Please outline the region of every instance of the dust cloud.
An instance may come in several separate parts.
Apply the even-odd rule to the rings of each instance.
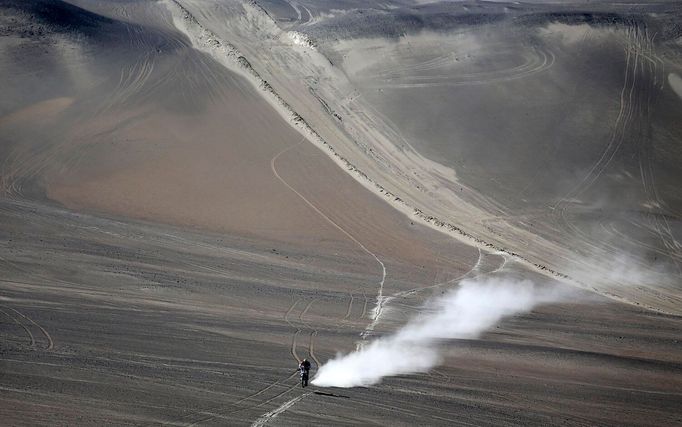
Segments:
[[[344,355],[339,355],[322,366],[311,383],[325,387],[344,387],[365,386],[379,383],[383,378],[396,375],[425,372],[439,364],[442,358],[439,343],[447,339],[470,339],[479,337],[485,330],[493,326],[503,318],[530,311],[536,306],[561,300],[564,294],[555,289],[539,286],[531,281],[499,278],[491,278],[484,280],[463,280],[459,287],[432,301],[426,306],[423,314],[413,319],[392,335],[378,339],[354,352]]]

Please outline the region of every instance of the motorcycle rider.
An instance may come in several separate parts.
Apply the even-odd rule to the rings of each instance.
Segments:
[[[299,363],[299,369],[301,377],[301,381],[302,387],[306,387],[308,384],[309,372],[311,367],[311,363],[306,359],[302,359],[304,360]]]

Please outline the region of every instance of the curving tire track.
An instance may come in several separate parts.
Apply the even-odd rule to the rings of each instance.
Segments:
[[[54,346],[54,343],[52,338],[48,332],[40,325],[31,318],[13,308],[8,309],[13,311],[26,320],[27,320],[34,325],[40,330],[47,340],[48,342],[47,347],[44,349],[48,350],[52,350]]]
[[[317,358],[314,351],[315,339],[319,331],[305,321],[304,317],[312,307],[316,300],[314,299],[308,302],[298,315],[298,322],[304,327],[297,326],[290,318],[295,309],[304,299],[296,299],[284,314],[284,321],[296,331],[292,336],[291,355],[299,364],[302,360],[297,351],[298,342],[298,338],[304,328],[311,330],[308,351],[311,358],[320,367],[321,363]],[[200,418],[190,421],[189,425],[194,426],[208,421],[212,419],[219,418],[229,421],[228,415],[254,409],[268,404],[298,387],[298,383],[254,405],[245,406],[241,408],[222,410],[214,410],[210,412],[204,411],[192,414],[177,421],[184,421],[196,415],[206,415]],[[253,393],[230,404],[228,408],[232,408],[259,396],[276,387],[294,378],[299,373],[295,370],[292,374],[285,378],[280,379]],[[277,415],[290,407],[286,405]],[[273,417],[266,417],[268,422]],[[285,406],[287,402],[278,408],[279,409]],[[268,413],[261,417],[265,417]]]
[[[369,87],[373,89],[405,89],[448,86],[447,87],[488,84],[522,79],[544,71],[552,67],[556,61],[556,57],[554,53],[548,50],[546,51],[535,47],[534,52],[537,56],[521,65],[507,69],[487,72],[464,74],[459,74],[453,79],[452,74],[425,76],[412,76],[408,80],[388,77],[384,79],[384,83],[380,84],[370,85]],[[381,77],[381,73],[373,77]],[[424,72],[431,68],[425,68]],[[433,68],[437,68],[434,64]]]
[[[315,339],[319,331],[302,319],[307,313],[313,304],[317,300],[313,299],[308,303],[304,309],[300,314],[298,318],[300,323],[306,327],[306,328],[311,330],[309,338],[309,347],[308,351],[309,355],[317,365],[318,367],[322,365],[315,355],[314,350]]]
[[[639,54],[636,50],[629,49],[629,45],[625,47],[626,59],[624,80],[619,99],[619,111],[609,140],[600,157],[592,166],[575,187],[565,195],[554,205],[553,209],[560,209],[565,205],[567,201],[580,195],[595,182],[612,159],[620,146],[630,118],[632,114],[632,98],[634,90],[636,84],[637,58]]]
[[[252,425],[252,427],[260,427],[264,425],[285,411],[293,406],[298,402],[307,396],[311,394],[311,391],[289,400],[277,408],[263,415],[255,421]]]
[[[26,324],[20,320],[20,318],[38,328],[47,341],[44,350],[52,350],[54,347],[54,342],[51,336],[47,331],[47,330],[30,317],[19,311],[13,308],[5,306],[1,306],[5,309],[0,309],[1,312],[11,319],[18,325],[22,327],[29,337],[31,347],[36,349],[36,340],[34,335]],[[16,313],[15,316],[5,311],[6,310]]]
[[[492,253],[485,255],[479,247],[479,255],[475,264],[466,272],[454,278],[438,282],[433,285],[408,290],[396,293],[389,297],[389,300],[398,300],[393,304],[403,309],[400,313],[407,322],[413,317],[409,312],[416,313],[423,309],[423,305],[413,305],[406,302],[409,298],[421,292],[428,290],[450,285],[468,278],[473,279],[490,275],[495,274],[503,270],[506,266],[509,260],[509,256],[500,252]],[[484,257],[501,257],[501,262],[490,271],[483,271]]]
[[[360,319],[362,319],[366,317],[368,303],[369,301],[367,296],[365,292],[363,290],[363,297],[364,299],[362,311],[360,317]]]
[[[419,292],[444,286],[445,285],[450,284],[463,279],[472,273],[478,271],[483,257],[482,249],[478,248],[478,257],[476,263],[466,272],[459,276],[449,280],[440,282],[430,286],[415,288],[393,294],[392,296],[396,298],[402,298],[413,295]]]
[[[569,215],[576,199],[594,185],[610,164],[624,143],[638,103],[636,88],[641,84],[641,76],[638,80],[638,69],[643,65],[639,49],[630,48],[638,43],[639,31],[635,28],[628,28],[627,33],[628,41],[624,48],[625,56],[625,65],[623,85],[620,92],[619,101],[619,110],[608,142],[602,151],[600,156],[575,186],[552,206],[551,210],[557,222],[568,233],[577,238],[582,246],[589,249],[594,256],[605,256],[620,251],[618,247],[603,240],[597,241],[572,221]]]
[[[256,408],[267,404],[271,402],[294,389],[297,384],[269,398],[254,405],[245,406],[241,408],[231,409],[265,393],[270,390],[287,382],[297,376],[298,372],[297,370],[288,376],[277,380],[253,393],[246,396],[230,404],[227,408],[223,407],[218,407],[210,411],[202,411],[193,413],[179,419],[175,422],[187,421],[189,426],[194,426],[218,418],[228,421],[227,416],[236,413]],[[290,352],[292,356],[298,364],[302,360],[298,354],[297,350],[298,342],[298,337],[303,330],[294,324],[290,317],[292,313],[303,300],[298,298],[292,303],[283,316],[284,321],[295,331],[292,336]],[[299,315],[299,320],[307,312],[314,301],[309,301],[309,303]],[[198,415],[202,417],[192,420],[190,419]],[[314,346],[312,335],[310,345]],[[314,350],[310,351],[312,357]]]
[[[322,365],[322,364],[317,358],[314,351],[315,341],[318,334],[318,330],[313,330],[310,335],[309,346],[309,354],[318,367]]]
[[[345,315],[342,320],[343,322],[347,321],[350,318],[352,311],[354,299],[354,296],[352,292],[349,292],[349,300],[346,314]]]
[[[678,275],[682,275],[679,263],[680,250],[682,246],[676,238],[668,219],[669,214],[675,214],[667,209],[665,202],[659,194],[655,179],[654,162],[655,153],[648,134],[644,134],[642,138],[637,138],[639,149],[639,161],[640,177],[644,191],[649,201],[653,201],[659,212],[654,212],[651,208],[647,214],[647,218],[652,227],[655,234],[662,244],[664,253],[673,263]],[[645,119],[645,123],[651,123],[651,106],[658,94],[655,89],[658,80],[664,81],[664,70],[659,67],[659,62],[655,60],[657,57],[654,51],[654,35],[650,35],[647,29],[636,38],[635,48],[641,57],[647,59],[648,72],[653,78],[653,83],[649,79],[650,86],[642,88],[641,92],[646,95],[646,102],[641,103],[641,117]],[[642,72],[645,73],[644,64],[642,62]]]
[[[30,346],[31,348],[35,348],[35,339],[33,335],[29,329],[15,317],[10,314],[4,310],[0,309],[0,311],[13,321],[25,331],[28,336],[30,342]]]
[[[301,329],[295,326],[289,319],[291,313],[301,300],[299,299],[294,302],[287,311],[284,316],[284,321],[288,324],[294,329],[296,330],[292,336],[291,353],[295,360],[300,363],[302,359],[298,355],[296,350],[297,344],[297,336],[301,333]]]
[[[627,29],[627,40],[624,47],[625,59],[624,81],[621,89],[619,110],[610,138],[601,155],[574,188],[560,199],[552,208],[556,221],[568,232],[575,236],[584,247],[589,249],[592,256],[612,257],[622,251],[622,244],[626,243],[633,246],[635,250],[647,249],[670,259],[678,274],[682,274],[679,263],[681,246],[674,233],[668,218],[676,214],[667,209],[665,201],[659,195],[655,180],[654,155],[649,133],[644,130],[651,121],[651,106],[656,98],[658,82],[664,80],[664,71],[654,50],[654,36],[645,28],[632,27]],[[643,221],[628,221],[637,227],[641,228],[661,244],[656,244],[638,239],[621,230],[614,224],[605,224],[603,220],[599,224],[602,230],[616,238],[616,243],[609,239],[597,239],[577,225],[571,214],[580,215],[580,209],[573,202],[596,182],[605,171],[620,149],[628,141],[628,135],[636,135],[631,142],[637,151],[639,176],[648,207]],[[650,268],[643,261],[635,261],[644,268]]]
[[[369,249],[350,233],[323,212],[309,200],[282,178],[278,172],[276,166],[277,159],[284,154],[296,148],[307,139],[303,138],[299,142],[284,149],[277,154],[272,158],[270,163],[271,169],[275,177],[285,186],[302,200],[315,212],[326,221],[361,248],[364,252],[371,256],[381,267],[381,278],[379,282],[375,306],[372,313],[372,318],[373,322],[368,326],[368,328],[375,324],[381,316],[385,302],[383,294],[386,275],[386,269],[385,265],[374,252],[370,251]]]
[[[614,124],[614,130],[612,131],[610,139],[598,160],[594,163],[587,173],[572,190],[565,195],[554,205],[554,209],[562,211],[568,200],[577,197],[585,191],[595,182],[612,159],[622,142],[622,138],[630,116],[632,107],[631,102],[636,80],[635,73],[637,65],[631,54],[630,50],[626,49],[626,61],[624,82],[620,95],[620,102],[619,113]],[[629,88],[629,96],[625,95]]]

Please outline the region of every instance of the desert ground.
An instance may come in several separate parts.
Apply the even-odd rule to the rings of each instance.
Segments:
[[[0,420],[7,425],[682,425],[682,221],[682,150],[682,10],[675,2],[625,3],[384,2],[285,0],[0,0],[0,334]],[[300,385],[296,368],[303,357],[312,361],[312,379],[330,360],[386,342],[416,320],[436,317],[443,297],[479,283],[524,284],[559,296],[507,314],[475,333],[438,335],[420,350],[438,354],[437,363],[352,387]],[[410,357],[396,350],[383,360],[367,359],[359,369],[372,371]]]

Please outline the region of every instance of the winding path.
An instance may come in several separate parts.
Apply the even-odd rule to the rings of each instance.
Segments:
[[[282,178],[278,172],[276,166],[276,162],[279,157],[289,151],[297,147],[306,140],[303,138],[298,143],[286,148],[273,157],[271,161],[271,169],[276,178],[290,190],[294,193],[310,207],[314,211],[320,216],[361,248],[365,252],[373,258],[380,266],[382,270],[381,281],[380,279],[377,295],[377,301],[372,313],[372,322],[368,327],[373,326],[378,320],[381,315],[385,303],[385,299],[383,294],[386,275],[386,268],[383,262],[379,259],[377,255],[371,251],[351,234],[347,231],[318,208],[309,200]]]

